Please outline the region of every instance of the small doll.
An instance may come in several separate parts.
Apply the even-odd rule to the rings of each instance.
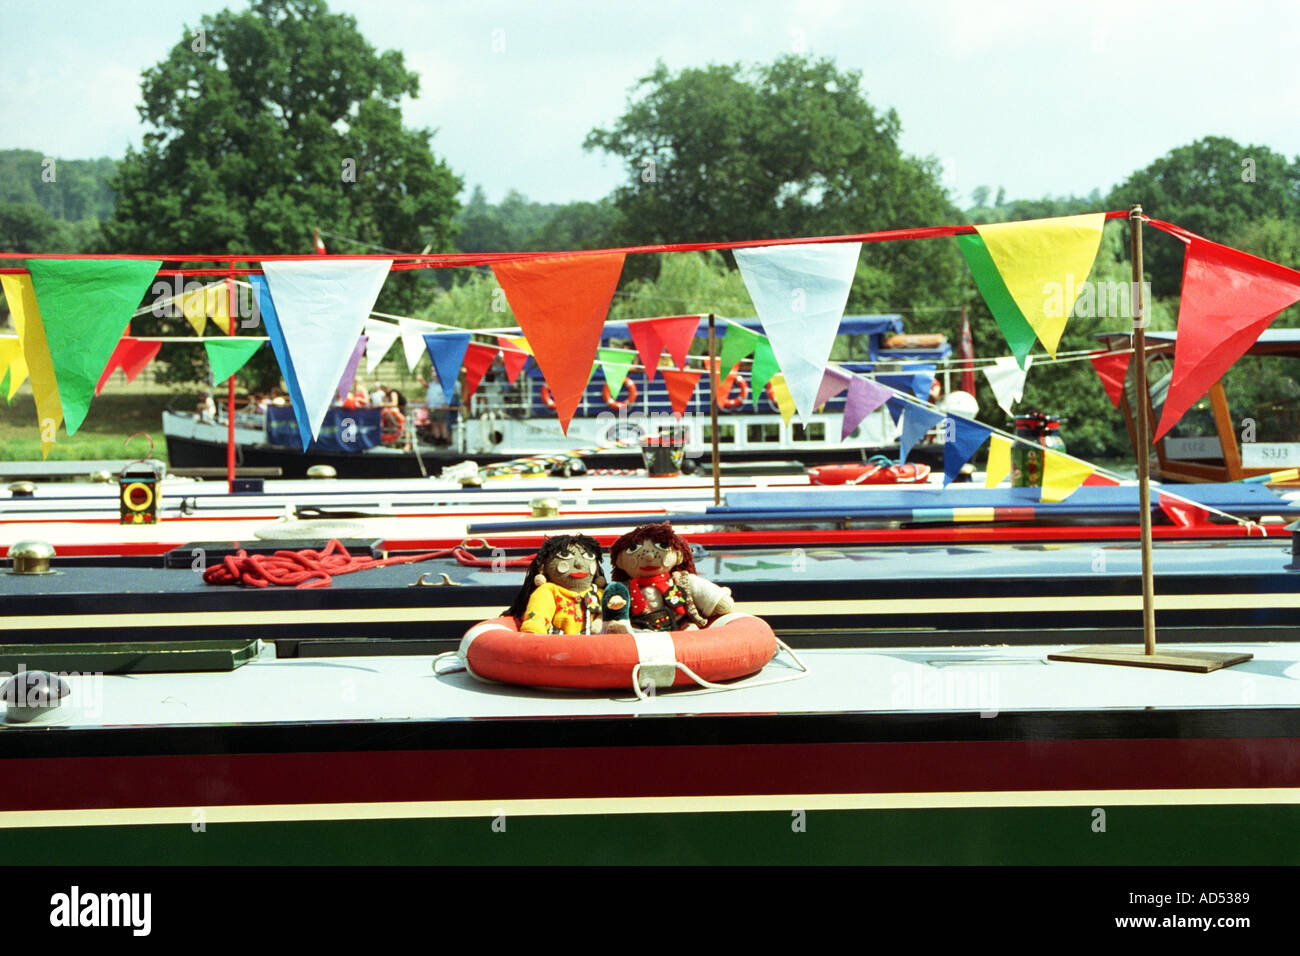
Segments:
[[[606,583],[601,565],[602,549],[594,539],[584,535],[561,535],[546,539],[529,567],[526,578],[513,604],[505,613],[521,621],[520,632],[533,634],[585,634],[601,632],[601,592]]]
[[[630,600],[628,621],[610,619],[605,628],[606,632],[629,632],[633,629],[658,631],[691,630],[707,626],[710,621],[736,609],[729,590],[696,575],[690,545],[675,533],[668,522],[641,526],[617,539],[610,549],[613,581],[627,584]]]

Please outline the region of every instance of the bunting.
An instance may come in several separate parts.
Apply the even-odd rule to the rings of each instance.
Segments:
[[[982,369],[999,406],[1010,416],[1014,417],[1013,405],[1022,399],[1027,372],[1033,361],[1032,357],[1027,357],[1023,364],[1018,364],[1015,356],[999,357],[993,365]]]
[[[1245,352],[1283,309],[1300,300],[1300,272],[1191,235],[1187,240],[1173,370],[1167,395],[1153,441],[1158,441],[1183,415]]]
[[[753,360],[751,364],[751,396],[753,407],[757,409],[759,400],[764,390],[772,379],[779,371],[779,367],[769,341],[764,337],[760,337],[756,342]]]
[[[622,270],[624,255],[619,253],[498,262],[492,268],[533,351],[536,362],[555,399],[557,416],[565,433],[583,395],[585,385],[594,368],[602,327]]]
[[[229,294],[225,282],[209,284],[201,289],[191,290],[182,294],[180,305],[182,315],[190,323],[196,335],[202,336],[206,328],[207,320],[211,319],[224,334],[229,334]]]
[[[471,334],[467,332],[440,332],[426,334],[423,338],[448,405],[454,404],[456,384],[460,369],[464,363],[471,340]]]
[[[259,339],[251,339],[235,337],[211,337],[204,340],[204,345],[212,372],[213,384],[220,385],[241,369],[264,343]]]
[[[25,261],[32,281],[59,394],[67,435],[75,434],[85,418],[99,378],[162,262],[154,260],[108,259],[30,259]]]
[[[1025,359],[1031,351],[1036,340],[1036,335],[1009,292],[990,256],[982,238],[978,234],[957,236],[959,248],[981,294],[1018,363],[1025,368]]]
[[[472,343],[466,349],[463,362],[465,377],[463,403],[467,410],[471,400],[483,377],[496,359],[499,349],[484,344]],[[452,381],[456,379],[453,374]]]
[[[161,342],[142,341],[125,335],[117,345],[96,385],[94,394],[98,396],[115,370],[121,368],[128,384],[134,381],[139,374],[157,355],[161,348]]]
[[[873,381],[858,376],[854,376],[848,385],[842,420],[842,439],[847,439],[866,416],[875,411],[889,399],[891,391]]]
[[[909,392],[922,401],[928,402],[935,379],[935,366],[931,364],[909,366],[910,370],[897,374],[876,374],[876,380],[900,392]]]
[[[426,350],[426,337],[434,326],[430,324],[400,317],[398,324],[405,359],[409,372],[413,373]]]
[[[41,439],[43,458],[48,457],[57,429],[63,418],[62,408],[44,329],[31,277],[23,275],[0,275],[0,285],[3,289],[17,333],[32,386]]]
[[[858,262],[860,242],[804,245],[778,245],[734,250],[735,258],[797,410],[806,425],[813,411],[816,394],[840,324]]]
[[[667,350],[679,370],[686,367],[686,356],[695,338],[700,320],[698,315],[629,321],[627,325],[648,381],[652,381],[657,370],[662,352]]]
[[[770,378],[770,386],[775,402],[784,422],[787,426],[797,410],[783,374],[776,374]]]
[[[1063,500],[1075,491],[1093,472],[1094,468],[1086,463],[1063,455],[1050,449],[1044,449],[1044,456],[1041,500],[1045,502],[1058,502]]]
[[[514,343],[523,341],[504,336],[497,336],[497,341],[500,346],[508,382],[512,384],[515,383],[527,362],[530,354],[519,347]]]
[[[900,463],[906,462],[914,446],[932,429],[944,419],[943,415],[918,405],[907,403],[902,412],[902,431],[900,437]]]
[[[1010,474],[1011,468],[1010,451],[1012,442],[1008,438],[994,434],[990,440],[990,446],[986,466],[985,488],[994,488],[999,484]]]
[[[993,429],[971,420],[950,415],[944,422],[944,452],[943,461],[945,486],[955,480],[962,468],[989,437]]]
[[[1065,326],[1076,300],[1091,272],[1100,244],[1105,217],[1101,212],[1074,216],[975,226],[1012,299],[1049,354],[1054,358]]]
[[[3,371],[6,401],[11,400],[27,377],[28,371],[20,340],[16,338],[0,339],[0,367]]]
[[[624,352],[616,349],[600,348],[598,352],[597,362],[603,374],[610,392],[611,397],[617,397],[630,370],[632,362],[630,357]]]
[[[336,393],[339,403],[345,402],[352,389],[356,377],[361,357],[368,345],[368,335],[362,334],[358,339],[336,388]]]
[[[675,416],[680,417],[685,414],[702,373],[695,371],[685,371],[665,368],[660,370],[663,377]]]
[[[720,370],[728,373],[746,358],[755,352],[755,348],[762,336],[738,323],[729,321],[725,330],[719,354]]]
[[[333,402],[335,390],[392,265],[392,260],[314,260],[265,261],[261,263],[286,349],[290,355],[303,407],[295,407],[295,416],[301,424],[306,417],[312,439],[318,437],[320,426]]]
[[[313,435],[305,411],[306,406],[293,360],[283,332],[278,314],[265,275],[254,274],[249,276],[258,311],[286,385],[295,414],[294,418],[303,450],[310,445]]]
[[[364,326],[367,339],[366,352],[366,366],[367,374],[372,374],[377,366],[381,363],[388,352],[399,337],[399,331],[398,327],[389,323],[368,319]]]
[[[1132,352],[1110,352],[1103,349],[1090,353],[1090,360],[1107,394],[1115,408],[1118,409],[1122,398],[1128,369],[1131,363]]]
[[[824,407],[826,403],[846,390],[854,376],[835,366],[826,366],[816,397],[814,407],[819,409]]]

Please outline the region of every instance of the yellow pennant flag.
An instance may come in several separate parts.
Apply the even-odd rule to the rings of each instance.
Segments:
[[[504,336],[508,341],[517,348],[525,352],[530,355],[534,355],[532,349],[524,337],[520,336]]]
[[[1059,502],[1070,496],[1095,469],[1090,465],[1062,455],[1049,449],[1045,449],[1041,498],[1042,502]]]
[[[783,375],[774,375],[770,381],[770,385],[772,393],[784,422],[788,425],[797,409]]]
[[[44,328],[36,301],[34,288],[30,275],[0,275],[0,283],[9,306],[32,385],[39,425],[43,456],[47,458],[59,425],[64,418]]]
[[[994,488],[1009,475],[1011,467],[1010,456],[1011,441],[996,434],[991,436],[987,462],[985,484],[986,488]]]
[[[21,342],[16,338],[0,339],[0,380],[8,377],[9,385],[6,398],[11,400],[17,392],[28,375],[27,365],[23,356]]]
[[[224,333],[229,334],[228,301],[228,293],[224,282],[183,293],[180,302],[182,314],[194,329],[196,334],[202,336],[206,325],[206,320],[210,318]]]
[[[975,226],[1009,293],[1047,351],[1054,358],[1068,318],[1080,294],[1084,290],[1099,248],[1105,216],[1101,213]]]

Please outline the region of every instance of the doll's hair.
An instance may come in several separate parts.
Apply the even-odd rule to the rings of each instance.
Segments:
[[[584,535],[559,535],[546,538],[542,546],[529,565],[525,579],[512,605],[505,611],[503,616],[522,618],[529,600],[536,589],[535,577],[539,574],[544,574],[544,566],[551,558],[575,545],[585,550],[594,557],[596,566],[593,578],[593,588],[602,589],[607,583],[602,565],[603,549],[594,538]]]
[[[647,540],[676,551],[681,555],[682,559],[672,570],[696,573],[691,545],[675,533],[669,521],[655,524],[642,525],[623,535],[612,544],[609,552],[612,568],[611,576],[614,581],[626,582],[631,578],[615,563],[621,554]]]

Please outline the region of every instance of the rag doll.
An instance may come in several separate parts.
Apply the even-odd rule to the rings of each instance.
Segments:
[[[617,539],[610,549],[613,582],[625,583],[629,593],[628,619],[611,619],[606,623],[605,632],[640,630],[666,631],[698,629],[707,626],[710,621],[736,609],[729,589],[717,585],[696,574],[690,545],[675,533],[668,522],[641,526]]]
[[[535,634],[578,634],[601,633],[601,593],[606,583],[601,565],[602,548],[594,539],[584,535],[561,535],[547,538],[529,566],[525,581],[506,615],[520,620],[520,632]]]

